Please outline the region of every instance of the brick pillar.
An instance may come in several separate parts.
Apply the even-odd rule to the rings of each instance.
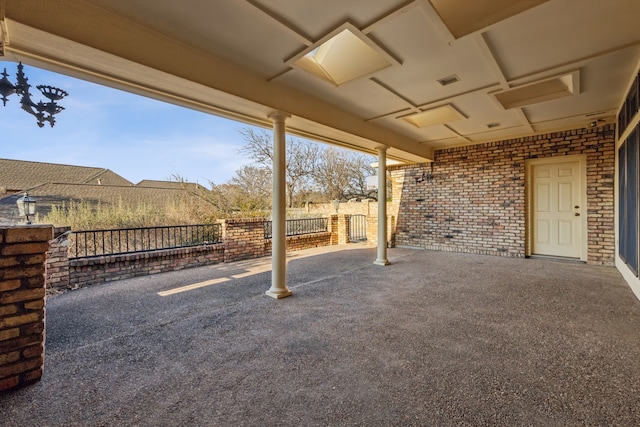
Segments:
[[[0,392],[12,390],[37,381],[42,377],[44,361],[45,295],[45,255],[49,248],[49,242],[53,237],[53,228],[49,226],[20,226],[0,229]]]
[[[222,221],[222,228],[224,248],[225,248],[224,262],[231,262],[261,257],[265,256],[265,243],[264,230],[266,219],[262,218],[257,218],[253,219],[228,219]]]
[[[338,237],[338,215],[336,214],[332,214],[334,215],[330,215],[329,224],[329,231],[331,232],[330,245],[337,245],[339,240]]]
[[[345,214],[338,214],[338,244],[344,244],[349,243],[349,215]]]

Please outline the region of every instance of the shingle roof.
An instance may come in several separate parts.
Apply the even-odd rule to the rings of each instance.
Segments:
[[[134,184],[106,168],[89,167],[6,159],[0,159],[0,194],[7,192],[23,191],[47,183],[93,184],[130,186]]]
[[[197,183],[181,182],[171,181],[149,180],[143,180],[136,184],[136,186],[141,187],[152,187],[156,188],[177,189],[185,189],[193,191],[207,189],[201,185]]]

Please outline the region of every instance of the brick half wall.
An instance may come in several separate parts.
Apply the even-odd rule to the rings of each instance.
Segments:
[[[325,246],[330,246],[332,241],[332,232],[321,232],[319,233],[315,233],[296,236],[286,236],[286,252],[292,252],[307,249]],[[265,256],[270,256],[272,252],[272,239],[264,239],[264,248]]]
[[[262,257],[271,255],[271,239],[265,239],[264,234],[265,219],[238,219],[223,221],[223,242],[218,244],[117,255],[101,256],[77,259],[68,259],[68,233],[61,233],[52,241],[47,255],[46,272],[48,289],[63,291],[106,282],[202,266]],[[338,239],[337,230],[331,231],[287,237],[287,252],[336,244]],[[337,228],[337,215],[330,222]]]
[[[187,268],[216,264],[224,262],[224,246],[220,244],[210,245],[153,251],[120,255],[103,256],[69,260],[69,270],[68,287],[72,289],[100,283],[179,270]],[[64,284],[57,284],[62,288]],[[53,283],[49,286],[56,287]]]

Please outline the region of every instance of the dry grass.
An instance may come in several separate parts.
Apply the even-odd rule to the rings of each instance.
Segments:
[[[93,204],[86,202],[72,202],[58,206],[53,206],[51,211],[47,214],[37,218],[37,222],[52,224],[56,226],[69,226],[74,230],[109,229],[137,227],[145,227],[165,225],[178,225],[213,222],[216,216],[211,212],[203,211],[201,206],[196,203],[191,203],[186,200],[170,201],[162,208],[141,202],[134,206],[125,204],[121,201],[115,204]]]

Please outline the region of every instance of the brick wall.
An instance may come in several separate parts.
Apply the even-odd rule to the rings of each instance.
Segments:
[[[76,288],[99,283],[167,272],[207,265],[211,265],[224,262],[224,256],[225,252],[223,244],[216,244],[191,247],[153,251],[121,255],[103,256],[80,259],[69,259],[69,275],[68,288]]]
[[[378,241],[378,215],[371,215],[367,217],[367,228],[366,232],[367,236],[367,243],[371,245],[377,245]],[[395,247],[394,217],[391,215],[387,215],[387,222],[386,226],[387,236],[387,247]]]
[[[525,256],[526,232],[526,209],[525,164],[526,160],[568,155],[585,155],[587,164],[587,215],[588,263],[614,265],[614,201],[615,129],[612,124],[596,128],[580,129],[475,145],[440,150],[436,150],[433,164],[393,167],[389,168],[393,182],[393,201],[390,212],[397,217],[395,244],[438,250],[519,257]]]
[[[45,276],[47,289],[64,290],[69,288],[70,275],[69,272],[69,261],[68,252],[70,227],[54,228],[54,239],[50,242],[49,250],[46,255],[45,270]]]
[[[254,219],[229,219],[221,221],[223,238],[225,247],[225,262],[231,262],[261,257],[265,256],[264,229],[266,219],[262,218]]]
[[[350,214],[354,215],[358,214],[363,215],[371,215],[377,213],[377,201],[367,199],[367,200],[339,202],[338,214]],[[326,202],[324,203],[310,203],[306,206],[305,211],[306,214],[316,214],[319,216],[330,216],[335,214],[335,207],[333,202]]]
[[[330,232],[322,232],[295,236],[288,236],[286,239],[286,251],[291,252],[306,249],[331,245],[332,233]],[[272,239],[264,239],[265,256],[270,256],[272,252]]]
[[[44,273],[45,254],[49,247],[49,242],[53,236],[52,226],[20,226],[9,228],[0,228],[0,392],[15,389],[39,380],[42,376],[44,360],[45,278]]]
[[[264,239],[264,229],[265,219],[238,219],[222,221],[223,243],[219,244],[117,255],[68,260],[66,250],[69,242],[64,234],[53,240],[48,255],[46,273],[48,278],[47,287],[54,289],[72,289],[105,282],[202,266],[268,256],[271,252],[271,239]],[[298,236],[287,237],[287,252],[322,246],[326,246],[338,243],[337,216],[330,221],[330,225],[335,222],[335,233],[331,231]]]

